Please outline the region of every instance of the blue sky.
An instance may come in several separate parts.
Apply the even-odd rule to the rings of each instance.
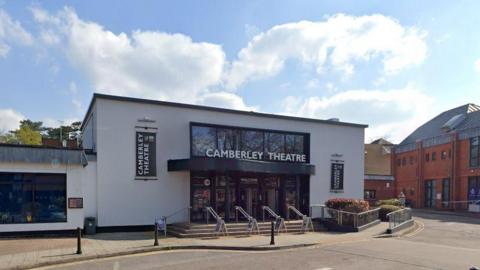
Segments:
[[[337,117],[344,121],[370,124],[365,137],[367,141],[383,136],[398,142],[420,124],[444,110],[468,103],[480,103],[480,33],[478,12],[480,5],[479,1],[248,1],[95,1],[18,1],[2,0],[0,6],[0,131],[15,128],[19,119],[26,118],[43,121],[48,125],[82,119],[93,92],[175,101],[319,118]]]

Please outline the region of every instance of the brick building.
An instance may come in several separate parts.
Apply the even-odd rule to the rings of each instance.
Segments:
[[[391,163],[391,150],[394,145],[386,140],[384,139],[379,139],[365,145],[365,162],[364,193],[364,197],[372,206],[377,200],[388,199],[395,197],[394,182],[394,177],[392,176]]]
[[[418,128],[406,138],[392,151],[393,171],[395,178],[395,189],[396,193],[402,192],[406,195],[407,201],[412,207],[423,208],[431,208],[449,210],[475,210],[479,205],[474,203],[480,199],[480,155],[479,151],[480,125],[480,106],[473,104],[468,104],[443,112]]]

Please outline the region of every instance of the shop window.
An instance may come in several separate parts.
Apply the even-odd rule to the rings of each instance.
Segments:
[[[66,176],[63,174],[33,174],[11,173],[0,173],[0,223],[37,223],[66,222]]]
[[[480,137],[474,137],[470,139],[470,167],[477,167],[480,165],[479,158],[480,155],[479,150],[480,150],[479,143]]]
[[[377,199],[376,198],[376,190],[365,190],[364,193],[364,199],[369,200]]]
[[[280,133],[275,133],[267,132],[269,133],[265,133],[265,140],[266,152],[269,153],[285,153],[285,135]]]
[[[446,151],[442,151],[441,154],[441,159],[444,160],[447,158],[447,152]]]
[[[429,153],[426,153],[425,156],[425,161],[428,162],[429,162],[430,158],[430,157]]]
[[[450,206],[450,179],[446,178],[442,180],[442,207],[447,208]]]
[[[253,131],[245,130],[243,131],[242,132],[242,150],[247,151],[252,151],[263,152],[264,141],[264,137],[263,132],[257,131]]]
[[[212,127],[196,126],[192,126],[191,130],[192,140],[191,139],[192,155],[195,156],[206,156],[206,151],[209,149],[217,149],[216,134],[216,129]]]
[[[432,152],[431,155],[431,160],[434,161],[436,160],[436,152]]]

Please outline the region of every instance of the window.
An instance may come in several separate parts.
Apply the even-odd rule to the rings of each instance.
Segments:
[[[467,199],[470,201],[476,201],[480,200],[480,177],[469,177],[468,180],[468,190]]]
[[[216,134],[216,129],[212,127],[192,126],[191,132],[192,136],[192,156],[206,156],[206,151],[209,149],[217,149]]]
[[[479,160],[480,153],[479,152],[480,148],[479,147],[479,139],[480,137],[474,137],[470,139],[470,167],[477,167],[480,165]]]
[[[413,165],[414,163],[414,158],[412,157],[410,157],[409,160],[410,165]]]
[[[432,152],[431,155],[431,160],[434,161],[436,160],[436,152]]]
[[[428,162],[429,162],[430,158],[430,157],[429,153],[426,153],[425,157],[425,161]]]
[[[425,193],[425,197],[424,206],[429,208],[434,207],[435,207],[435,197],[436,193],[435,184],[435,180],[427,180],[429,181],[425,181],[425,187],[424,191]]]
[[[401,165],[401,159],[397,159],[397,166],[400,167]]]
[[[451,148],[448,152],[448,158],[451,159],[452,155],[452,153]]]
[[[198,157],[223,158],[238,158],[238,152],[232,152],[238,150],[246,152],[259,152],[264,154],[261,155],[256,154],[254,159],[293,162],[308,162],[308,148],[309,138],[308,134],[296,133],[291,133],[279,131],[267,131],[256,129],[249,129],[245,128],[192,123],[191,128],[191,157]],[[250,153],[239,153],[243,154],[242,158]],[[271,155],[267,153],[276,154]]]
[[[280,133],[265,133],[265,152],[270,153],[285,153],[285,135]]]
[[[404,156],[402,159],[402,166],[405,166],[406,164],[406,159]]]
[[[242,131],[242,150],[247,151],[252,151],[263,152],[264,140],[263,132],[257,131],[253,131],[246,130]]]
[[[447,208],[450,206],[450,179],[446,178],[442,180],[442,207]]]
[[[364,193],[364,199],[369,200],[376,199],[376,190],[365,190]]]
[[[236,150],[240,149],[240,136],[239,131],[232,129],[227,129],[219,128],[218,127],[217,132],[218,150]]]
[[[447,158],[447,152],[446,151],[442,151],[441,154],[441,159],[444,160]]]
[[[15,223],[37,223],[66,222],[67,218],[66,209],[66,178],[65,174],[46,174],[0,173],[0,224]]]
[[[304,154],[303,147],[304,144],[303,141],[304,136],[300,135],[296,135],[289,134],[285,135],[285,147],[286,153],[295,154]]]

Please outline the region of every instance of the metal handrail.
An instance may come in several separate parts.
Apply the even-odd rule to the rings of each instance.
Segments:
[[[264,222],[265,220],[265,211],[271,216],[277,220],[277,219],[282,218],[277,214],[268,206],[262,206],[262,217]]]
[[[353,226],[355,227],[359,227],[359,217],[361,217],[365,215],[373,214],[376,216],[375,219],[378,219],[378,216],[380,208],[377,208],[358,213],[335,209],[326,207],[325,205],[320,205],[316,204],[318,205],[310,205],[311,209],[314,207],[321,207],[322,212],[321,213],[321,218],[325,220],[325,210],[329,211],[331,214],[331,218],[334,218],[339,225],[343,225],[343,216],[345,215],[349,216],[347,215],[353,216]]]
[[[209,224],[209,218],[211,214],[212,216],[217,222],[222,219],[215,211],[212,207],[205,207],[207,219],[206,217],[207,224]]]
[[[224,220],[218,215],[212,207],[205,207],[207,223],[208,226],[209,222],[209,216],[212,215],[216,220],[216,226],[215,230],[216,234],[222,233],[228,235],[228,231]]]
[[[287,218],[289,218],[289,211],[293,211],[296,215],[302,219],[302,232],[304,233],[309,230],[314,231],[314,227],[313,225],[312,218],[300,212],[298,209],[291,205],[288,205],[287,210]]]
[[[275,219],[275,229],[277,233],[278,234],[283,227],[283,229],[286,233],[287,232],[287,228],[283,218],[279,215],[274,212],[269,206],[262,206],[262,213],[264,223],[265,221],[265,212],[266,212]]]
[[[291,219],[290,218],[290,214],[289,216],[290,211],[293,211],[299,218],[303,219],[306,215],[305,215],[298,210],[297,208],[292,205],[288,205],[287,208],[287,220]]]
[[[236,214],[236,221],[238,224],[238,212],[240,212],[248,221],[247,228],[250,235],[255,228],[256,230],[258,235],[260,233],[258,224],[256,219],[251,216],[240,206],[235,206]]]
[[[187,212],[188,214],[188,224],[190,224],[190,210],[193,207],[189,206],[187,207],[185,207],[176,211],[171,214],[166,216],[162,216],[161,219],[163,220],[164,224],[164,231],[165,237],[167,234],[167,219],[178,214],[183,212],[184,211],[188,209],[189,211]],[[157,217],[155,220],[156,224],[157,222]]]
[[[389,223],[389,228],[392,229],[403,224],[404,223],[412,219],[411,208],[404,208],[388,213],[386,216],[388,217]]]
[[[235,206],[236,214],[236,221],[238,224],[238,212],[239,212],[249,221],[250,221],[254,218],[248,214],[241,206]]]
[[[188,223],[190,223],[190,210],[193,208],[190,206],[186,207],[185,207],[178,210],[170,214],[171,215],[164,216],[165,220],[168,218],[172,218],[171,217],[183,212],[188,209]]]

